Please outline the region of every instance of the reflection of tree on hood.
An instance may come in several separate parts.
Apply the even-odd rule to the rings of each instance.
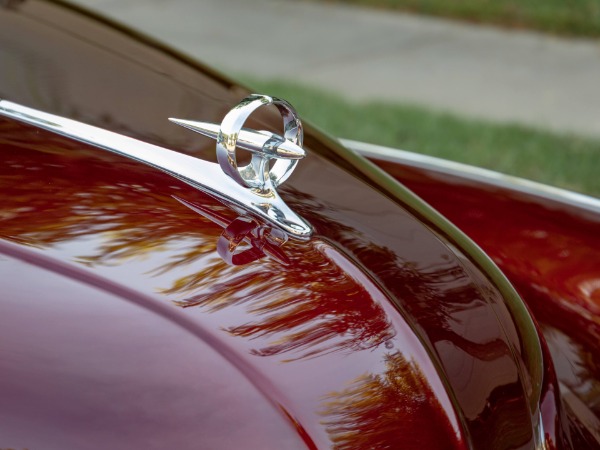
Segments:
[[[226,329],[232,334],[249,338],[269,337],[270,343],[252,352],[258,355],[266,356],[294,352],[300,352],[293,359],[308,357],[339,350],[358,350],[376,347],[396,335],[384,311],[365,289],[324,255],[316,246],[288,242],[285,248],[291,263],[283,269],[278,263],[265,260],[259,265],[251,265],[240,268],[227,266],[222,263],[211,265],[192,275],[196,282],[184,282],[180,285],[196,293],[176,303],[183,307],[199,306],[211,311],[234,305],[246,304],[247,309],[257,320]],[[177,285],[165,292],[178,295],[183,291]],[[218,266],[220,274],[216,277],[214,271]],[[224,284],[219,280],[228,280]],[[209,270],[211,277],[206,276]]]
[[[178,277],[161,292],[172,298],[182,298],[175,303],[183,307],[197,306],[211,312],[229,306],[244,305],[257,320],[229,328],[227,332],[248,338],[264,337],[262,346],[253,351],[258,355],[276,355],[295,351],[294,359],[339,350],[372,348],[390,339],[395,333],[382,309],[358,283],[346,274],[313,246],[288,242],[283,249],[290,255],[291,265],[284,267],[269,259],[242,267],[230,267],[216,255],[215,245],[223,229],[173,199],[172,195],[185,195],[193,201],[202,201],[232,220],[238,215],[216,201],[151,168],[65,140],[49,133],[31,133],[24,142],[19,137],[25,126],[2,121],[1,126],[8,127],[0,138],[7,164],[0,168],[0,185],[7,199],[0,207],[1,233],[3,238],[34,246],[48,247],[89,235],[101,236],[102,242],[94,254],[78,257],[79,261],[92,266],[121,264],[122,260],[170,248],[177,248],[168,264],[154,268],[154,273],[173,273]],[[179,244],[185,240],[185,249]]]
[[[33,246],[48,247],[83,236],[102,234],[103,244],[95,254],[86,259],[92,264],[116,264],[123,258],[141,255],[187,237],[208,235],[219,237],[220,228],[183,207],[173,209],[170,194],[181,192],[182,183],[144,165],[64,139],[50,133],[24,133],[25,125],[0,121],[0,144],[2,148],[3,163],[0,167],[0,187],[4,195],[0,208],[1,234],[2,238]],[[207,245],[205,249],[199,239],[195,252],[207,253],[213,250]],[[218,209],[218,202],[212,201]],[[199,198],[207,198],[199,193]]]
[[[382,310],[364,289],[314,246],[289,242],[283,246],[292,263],[284,268],[269,259],[240,268],[229,267],[216,256],[214,250],[221,228],[173,200],[172,194],[182,195],[181,183],[155,170],[120,157],[90,148],[49,133],[28,132],[24,141],[21,136],[26,126],[3,120],[0,138],[6,162],[2,169],[0,183],[5,196],[1,211],[2,237],[35,246],[50,246],[82,236],[102,233],[103,242],[96,253],[79,258],[82,263],[113,265],[128,257],[136,257],[177,244],[185,239],[193,243],[175,254],[169,263],[155,269],[156,273],[175,272],[179,276],[162,293],[184,299],[176,302],[183,307],[198,306],[210,311],[243,302],[258,320],[229,328],[230,333],[244,337],[271,336],[274,343],[255,350],[256,354],[268,355],[299,351],[305,356],[341,349],[373,348],[395,335]],[[449,325],[452,316],[464,303],[468,307],[478,293],[463,272],[452,261],[441,267],[418,267],[410,261],[400,261],[391,249],[375,245],[367,237],[339,223],[332,227],[313,211],[320,211],[324,216],[330,208],[319,200],[283,186],[291,206],[307,217],[320,229],[327,230],[328,238],[353,252],[365,266],[389,275],[386,284],[395,288],[397,297],[413,299],[405,304],[424,327],[439,335],[439,339],[456,341],[460,338]],[[502,353],[506,348],[493,342],[481,345],[463,339],[462,347],[479,358]],[[233,220],[237,215],[218,202],[199,193],[197,197]]]
[[[453,440],[449,439],[454,433],[440,405],[421,372],[416,364],[408,361],[399,353],[386,354],[386,371],[380,374],[367,373],[353,381],[347,389],[329,394],[324,402],[321,414],[324,418],[323,422],[336,450],[372,449],[377,450],[405,448],[407,444],[418,445],[420,449],[432,448],[447,449],[462,448]]]

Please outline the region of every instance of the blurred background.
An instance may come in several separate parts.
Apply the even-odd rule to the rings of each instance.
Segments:
[[[75,2],[154,37],[239,80],[259,92],[282,97],[291,102],[308,121],[336,137],[352,139],[423,153],[492,169],[600,197],[600,0],[587,0],[167,0],[73,0]]]

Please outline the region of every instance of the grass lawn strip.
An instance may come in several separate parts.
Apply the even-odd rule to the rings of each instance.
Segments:
[[[427,15],[444,17],[472,22],[485,23],[514,28],[527,28],[555,34],[585,37],[600,37],[600,0],[594,0],[336,0],[318,0],[322,2],[352,4],[376,8],[382,8]]]
[[[388,146],[425,154],[473,165],[576,191],[600,198],[600,141],[571,135],[556,134],[519,125],[504,125],[463,118],[450,114],[431,111],[423,107],[376,102],[356,103],[347,101],[334,94],[289,82],[275,81],[261,81],[245,78],[257,92],[264,92],[284,98],[292,103],[303,117],[333,136]]]

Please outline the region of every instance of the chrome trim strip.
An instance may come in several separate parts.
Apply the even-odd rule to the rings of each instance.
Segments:
[[[451,175],[457,176],[471,180],[509,189],[527,194],[541,197],[565,204],[579,207],[600,214],[600,199],[563,189],[481,168],[461,163],[446,160],[439,158],[387,147],[345,139],[338,139],[348,149],[355,151],[364,157],[405,164]]]
[[[0,116],[8,117],[112,152],[154,167],[234,207],[240,208],[281,229],[293,237],[305,239],[311,236],[313,229],[308,223],[288,207],[275,190],[268,191],[268,195],[260,195],[251,189],[240,186],[237,182],[224,174],[219,165],[157,146],[73,120],[46,113],[4,100],[0,100]]]

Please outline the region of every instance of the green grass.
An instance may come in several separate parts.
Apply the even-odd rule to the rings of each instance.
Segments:
[[[287,82],[250,80],[246,79],[257,92],[264,92],[284,98],[294,105],[302,117],[333,136],[363,141],[402,149],[466,163],[600,197],[600,141],[569,135],[555,134],[518,125],[502,125],[462,118],[449,114],[431,111],[420,107],[377,102],[353,103],[333,94]]]
[[[593,37],[600,37],[600,0],[336,0],[340,3],[355,4],[372,7],[392,9],[422,14],[446,17],[474,22],[489,23],[502,26],[517,28],[529,28],[551,33],[576,36]],[[335,0],[320,0],[330,2]]]

